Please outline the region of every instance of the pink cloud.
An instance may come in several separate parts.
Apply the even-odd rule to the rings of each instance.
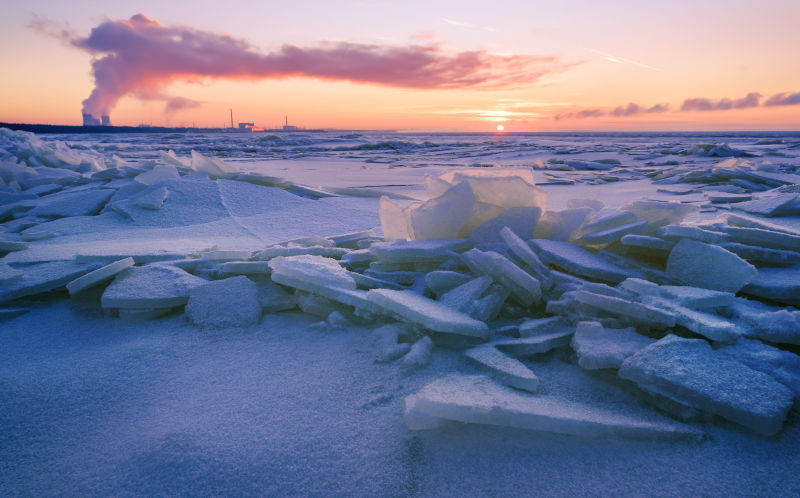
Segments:
[[[165,100],[173,110],[186,105],[184,101],[173,101],[162,91],[171,83],[177,81],[200,81],[206,78],[233,79],[254,79],[303,77],[418,89],[498,89],[534,83],[545,74],[564,70],[571,66],[552,56],[498,55],[480,51],[449,52],[434,44],[399,46],[347,43],[324,43],[310,48],[287,44],[272,52],[262,53],[244,40],[183,26],[165,26],[143,14],[138,14],[127,20],[108,20],[93,28],[88,37],[71,39],[72,44],[91,53],[97,58],[91,63],[96,86],[84,103],[84,111],[94,115],[108,115],[122,96],[131,95],[141,98]]]
[[[784,92],[772,96],[766,101],[764,102],[764,106],[779,106],[800,105],[800,92],[792,93]]]
[[[752,92],[743,98],[735,99],[724,98],[719,100],[713,100],[706,98],[691,98],[684,101],[681,107],[681,111],[710,111],[740,109],[758,107],[760,103],[761,94],[756,92]]]

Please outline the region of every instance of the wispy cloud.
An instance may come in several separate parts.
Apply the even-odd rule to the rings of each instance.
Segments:
[[[496,33],[497,29],[492,27],[482,26],[466,22],[447,18],[441,18],[442,21],[448,24],[459,27],[471,29],[482,30]]]
[[[707,98],[691,98],[684,101],[681,107],[681,111],[712,111],[750,108],[759,106],[762,95],[756,92],[750,92],[744,98],[735,99],[723,98],[718,100],[714,100]]]
[[[763,105],[768,106],[781,106],[800,105],[800,92],[790,93],[784,92],[773,95],[765,101]]]
[[[650,70],[660,72],[662,71],[662,69],[630,59],[614,55],[594,49],[588,49],[592,52],[602,56],[606,61],[614,63],[620,63],[629,64],[644,68]]]
[[[664,113],[670,110],[669,104],[657,104],[649,107],[645,107],[632,102],[624,106],[618,106],[612,109],[608,108],[595,108],[585,109],[568,113],[559,114],[553,117],[557,120],[566,119],[573,119],[594,118],[606,116],[619,117],[627,117],[644,114]]]
[[[93,55],[92,70],[96,86],[84,103],[84,112],[96,115],[109,114],[121,97],[128,95],[149,100],[163,99],[172,110],[188,105],[188,101],[174,101],[163,92],[167,86],[176,81],[198,82],[207,78],[226,79],[256,79],[302,77],[418,89],[500,89],[534,84],[545,74],[562,71],[571,66],[555,56],[511,55],[502,56],[482,51],[450,52],[435,44],[413,44],[405,46],[393,46],[339,42],[306,47],[287,44],[272,52],[262,53],[242,39],[183,26],[165,26],[143,14],[138,14],[127,20],[108,20],[93,28],[88,37],[80,37],[68,32],[49,33]],[[46,32],[44,23],[37,22],[30,27]]]

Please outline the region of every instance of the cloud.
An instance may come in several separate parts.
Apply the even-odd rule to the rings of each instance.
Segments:
[[[179,110],[196,108],[201,106],[202,102],[178,96],[179,97],[171,97],[166,99],[165,112],[169,114],[179,111]]]
[[[641,114],[647,114],[667,112],[671,107],[667,104],[657,104],[650,107],[644,107],[632,102],[624,106],[618,106],[612,110],[600,108],[586,109],[569,113],[557,115],[553,118],[557,120],[566,119],[576,119],[593,118],[606,116],[621,117],[628,117]]]
[[[492,27],[481,26],[466,22],[447,18],[441,18],[442,21],[451,25],[464,28],[472,29],[483,30],[496,33],[497,29]]]
[[[183,26],[165,26],[143,14],[137,14],[127,20],[108,20],[93,28],[86,38],[68,34],[69,44],[93,54],[92,71],[96,85],[84,103],[84,112],[96,115],[108,115],[122,97],[129,95],[139,98],[164,100],[171,110],[186,107],[187,101],[173,101],[163,92],[166,87],[176,81],[200,82],[206,79],[273,79],[302,77],[416,89],[499,89],[532,84],[546,74],[562,71],[574,65],[562,62],[556,56],[501,55],[478,51],[450,52],[435,44],[413,44],[405,46],[389,46],[340,42],[323,42],[317,46],[305,47],[287,44],[272,52],[262,53],[244,40]]]
[[[724,98],[719,100],[713,100],[706,98],[691,98],[684,101],[681,107],[681,111],[712,111],[750,108],[759,106],[762,95],[756,92],[752,92],[743,98],[735,99]]]
[[[800,105],[800,92],[793,93],[783,92],[774,95],[764,102],[763,106],[779,106]]]

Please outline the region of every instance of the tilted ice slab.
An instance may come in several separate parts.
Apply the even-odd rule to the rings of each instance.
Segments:
[[[495,341],[492,343],[498,350],[516,357],[524,357],[546,353],[554,349],[560,348],[568,345],[574,332],[574,327],[571,326],[553,331],[544,332],[534,335],[517,339],[508,339]]]
[[[4,285],[4,286],[22,278],[24,274],[21,270],[16,269],[3,262],[0,262],[0,285]]]
[[[401,291],[386,289],[374,289],[367,292],[368,300],[395,315],[432,331],[476,337],[484,339],[488,338],[489,330],[486,324],[435,301],[419,295],[411,291]]]
[[[633,213],[638,219],[647,220],[651,230],[664,225],[679,223],[688,216],[698,212],[699,208],[694,205],[677,202],[647,201],[644,200],[631,203],[623,208]]]
[[[730,306],[734,301],[735,297],[733,293],[688,286],[659,285],[646,280],[631,278],[622,282],[617,288],[643,296],[657,296],[673,301],[677,304],[693,309],[703,309]]]
[[[539,281],[503,256],[493,251],[481,251],[476,248],[463,253],[462,257],[475,274],[489,275],[495,281],[509,290],[514,298],[521,304],[525,306],[530,306],[540,301],[542,297],[541,286]]]
[[[127,268],[135,264],[133,257],[128,257],[97,269],[70,282],[66,286],[69,293],[73,295],[100,283],[109,280]]]
[[[800,265],[787,268],[762,268],[758,270],[758,275],[746,286],[742,290],[743,293],[767,299],[781,303],[788,304],[800,307]]]
[[[583,369],[590,370],[610,368],[618,369],[624,360],[657,340],[638,334],[633,328],[621,329],[607,329],[597,322],[580,322],[577,326],[575,333],[572,338],[571,344],[578,357],[578,363]]]
[[[27,214],[31,216],[50,217],[55,218],[59,217],[90,216],[98,213],[108,200],[113,194],[113,190],[105,189],[94,189],[81,191],[60,193],[45,197],[38,206],[30,210]]]
[[[0,302],[8,301],[22,297],[29,296],[51,291],[65,286],[69,282],[99,267],[97,263],[80,264],[69,261],[56,261],[50,262],[16,267],[25,274],[0,288]]]
[[[374,258],[383,262],[396,262],[401,263],[412,262],[441,261],[451,257],[454,251],[461,251],[469,247],[468,241],[462,239],[440,239],[436,240],[397,241],[372,244],[368,249]]]
[[[542,239],[533,239],[531,243],[537,251],[542,260],[546,263],[562,268],[570,273],[584,277],[598,280],[608,283],[616,284],[627,278],[640,276],[633,272],[628,271],[572,243]]]
[[[715,290],[731,292],[737,292],[755,278],[758,273],[756,268],[729,251],[719,247],[683,238],[671,251],[666,266],[666,274],[678,281],[688,285]]]
[[[511,251],[516,257],[520,259],[530,272],[539,280],[541,285],[544,290],[549,290],[553,284],[553,280],[550,270],[541,260],[525,241],[513,231],[506,226],[500,231],[500,235]]]
[[[679,402],[725,418],[765,435],[775,434],[781,429],[784,420],[793,403],[793,392],[768,375],[750,368],[723,353],[713,350],[705,340],[680,338],[670,335],[625,360],[619,370],[620,377],[635,382],[646,390],[654,392]]]
[[[170,308],[183,305],[187,303],[192,289],[207,282],[207,281],[188,273],[178,267],[163,265],[148,265],[140,267],[131,267],[116,276],[115,280],[105,289],[101,299],[102,308]]]
[[[731,227],[727,229],[729,236],[729,241],[736,242],[769,248],[796,251],[800,248],[800,235],[758,228],[747,228]]]
[[[734,345],[723,347],[719,351],[730,355],[735,359],[753,369],[769,375],[793,391],[795,398],[795,409],[800,408],[800,356],[791,352],[779,349],[756,340],[742,339]]]
[[[656,422],[637,418],[588,405],[563,400],[547,395],[527,395],[500,385],[483,376],[453,374],[438,379],[424,386],[415,397],[415,402],[410,407],[423,414],[442,419],[471,423],[495,425],[586,437],[617,437],[671,439],[700,436],[697,432],[686,426],[666,420]]]
[[[737,203],[732,208],[754,214],[769,217],[780,216],[786,208],[791,207],[798,198],[798,194],[782,194],[778,195],[762,195],[751,201]]]
[[[167,188],[162,186],[156,188],[147,190],[137,197],[135,202],[138,207],[154,210],[161,209],[167,198],[169,192]]]
[[[623,236],[633,234],[644,234],[648,232],[648,223],[645,219],[614,227],[586,233],[580,237],[577,242],[586,245],[595,245],[608,244],[620,240]]]
[[[274,281],[311,292],[318,286],[339,287],[349,289],[355,289],[356,285],[354,280],[344,268],[334,259],[310,255],[296,255],[298,256],[278,257],[273,258],[268,262],[272,272],[271,276]]]
[[[603,295],[581,290],[574,292],[573,297],[576,301],[622,318],[632,323],[657,329],[662,329],[674,326],[676,322],[675,314],[649,305],[616,297]]]
[[[207,328],[244,327],[257,324],[260,319],[262,309],[260,303],[258,289],[255,283],[243,275],[222,280],[207,282],[192,289],[184,312],[195,326]]]
[[[489,371],[493,377],[500,383],[530,392],[536,392],[539,385],[539,379],[528,367],[518,360],[509,356],[495,348],[493,344],[486,344],[468,350],[463,353],[465,357],[478,367]]]
[[[168,180],[179,179],[180,175],[175,165],[169,164],[160,164],[155,166],[149,171],[138,175],[133,179],[137,182],[149,186]]]

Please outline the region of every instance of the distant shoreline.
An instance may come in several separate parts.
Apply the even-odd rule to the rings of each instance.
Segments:
[[[326,130],[316,129],[299,129],[293,130],[271,129],[255,132],[246,129],[230,128],[206,128],[184,127],[138,126],[87,126],[65,125],[6,123],[0,122],[0,128],[7,128],[17,131],[24,131],[36,133],[63,134],[96,134],[103,133],[116,134],[139,133],[260,133],[267,132],[271,133],[278,132],[321,132]]]

